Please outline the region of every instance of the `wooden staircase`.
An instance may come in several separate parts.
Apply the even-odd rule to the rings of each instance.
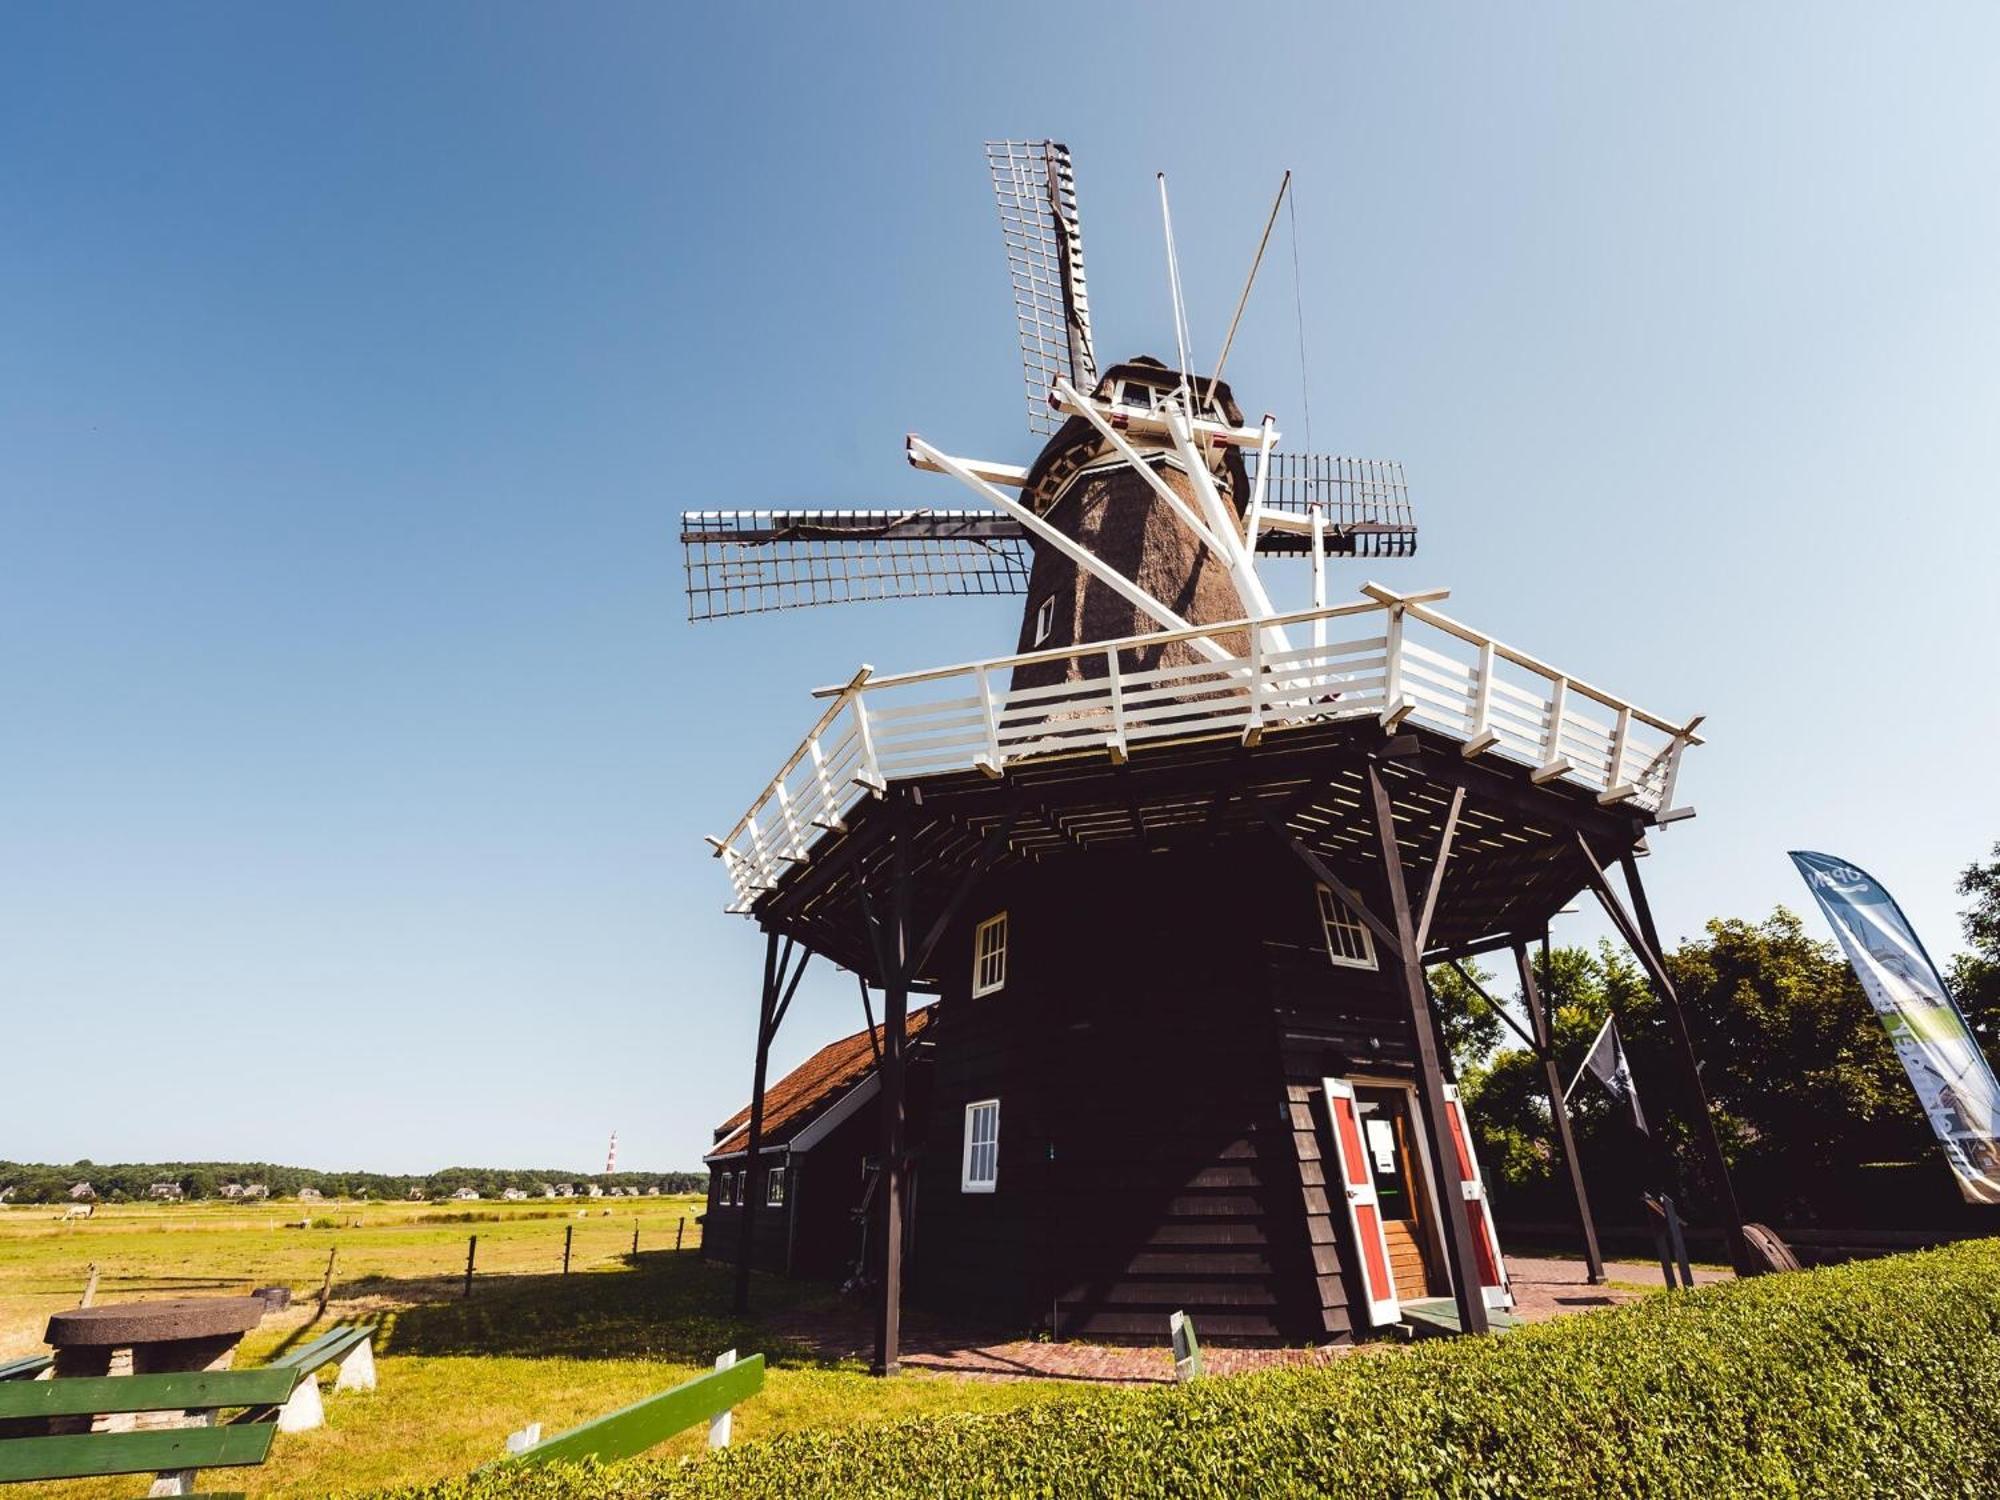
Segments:
[[[1159,1199],[1142,1193],[1159,1207],[1136,1237],[1122,1245],[1106,1240],[1057,1244],[1060,1292],[1057,1299],[1058,1337],[1165,1345],[1172,1312],[1188,1312],[1208,1340],[1243,1344],[1275,1344],[1299,1336],[1283,1305],[1281,1268],[1273,1251],[1272,1238],[1298,1189],[1292,1184],[1271,1181],[1274,1175],[1247,1139],[1226,1147],[1221,1158],[1178,1185],[1161,1185]],[[1129,1165],[1121,1174],[1123,1193],[1133,1192]]]

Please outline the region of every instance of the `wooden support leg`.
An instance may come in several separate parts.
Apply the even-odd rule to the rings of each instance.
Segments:
[[[781,968],[780,935],[774,930],[768,932],[762,991],[760,999],[744,1185],[739,1208],[739,1242],[734,1307],[739,1314],[749,1311],[749,1292],[753,1250],[756,1204],[760,1193],[756,1191],[771,1032]],[[791,948],[787,942],[785,952],[788,957]]]
[[[910,904],[907,823],[898,819],[891,856],[892,885],[888,931],[884,935],[884,1034],[881,1063],[883,1250],[872,1373],[889,1376],[898,1372],[906,1178],[906,1026],[907,1020]]]
[[[1390,955],[1397,961],[1406,996],[1418,1066],[1419,1093],[1434,1181],[1438,1184],[1453,1291],[1462,1330],[1481,1335],[1490,1329],[1466,1201],[1457,1189],[1462,1177],[1454,1153],[1441,1064],[1395,827],[1391,800],[1377,768],[1371,764],[1366,772],[1398,942]]]
[[[1577,1154],[1552,1044],[1552,1031],[1543,1007],[1530,957],[1524,944],[1515,944],[1514,951],[1536,1049],[1543,1066],[1557,1149],[1566,1167],[1579,1218],[1590,1284],[1601,1284],[1605,1279],[1604,1267],[1579,1158]]]
[[[1637,918],[1619,901],[1587,840],[1580,833],[1576,840],[1584,857],[1587,883],[1648,976],[1670,1019],[1696,1118],[1691,1122],[1700,1145],[1724,1226],[1731,1263],[1739,1275],[1753,1274],[1762,1267],[1749,1254],[1740,1211],[1718,1136],[1684,1012],[1672,980],[1664,965],[1661,947],[1634,860],[1628,852],[1622,857],[1628,888],[1632,892]]]

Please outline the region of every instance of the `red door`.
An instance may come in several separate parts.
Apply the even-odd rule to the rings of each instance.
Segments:
[[[1513,1306],[1504,1263],[1488,1207],[1483,1185],[1456,1085],[1443,1086],[1453,1148],[1451,1155],[1459,1178],[1458,1188],[1465,1200],[1484,1299],[1489,1308],[1507,1309]]]

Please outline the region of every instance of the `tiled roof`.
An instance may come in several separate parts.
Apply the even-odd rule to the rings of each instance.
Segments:
[[[866,1029],[827,1045],[766,1090],[762,1137],[764,1147],[785,1144],[852,1088],[863,1082],[874,1069],[874,1048],[880,1044],[884,1028],[877,1026],[872,1034]],[[709,1158],[747,1150],[749,1110],[747,1105],[723,1125],[724,1138],[709,1151]],[[912,1011],[907,1018],[906,1035],[913,1042],[930,1023],[933,1007]]]

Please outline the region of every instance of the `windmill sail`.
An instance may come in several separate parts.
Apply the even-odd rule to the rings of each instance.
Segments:
[[[1303,524],[1317,507],[1323,521],[1326,552],[1330,555],[1365,557],[1407,557],[1415,554],[1417,529],[1402,465],[1395,461],[1359,460],[1332,455],[1271,453],[1266,461],[1265,522],[1259,533],[1258,553],[1307,556],[1313,550],[1309,525]],[[1253,450],[1246,455],[1253,486],[1258,473],[1259,455]]]
[[[692,511],[682,514],[682,533],[690,620],[865,600],[968,595],[1018,595],[1026,591],[1030,561],[1026,537],[1017,523],[993,511],[853,510]]]
[[[1087,392],[1097,381],[1097,368],[1091,334],[1074,176],[1067,146],[1056,142],[992,141],[986,148],[1009,263],[1024,372],[1030,432],[1053,433],[1061,420],[1047,403],[1052,382],[1062,376]]]

